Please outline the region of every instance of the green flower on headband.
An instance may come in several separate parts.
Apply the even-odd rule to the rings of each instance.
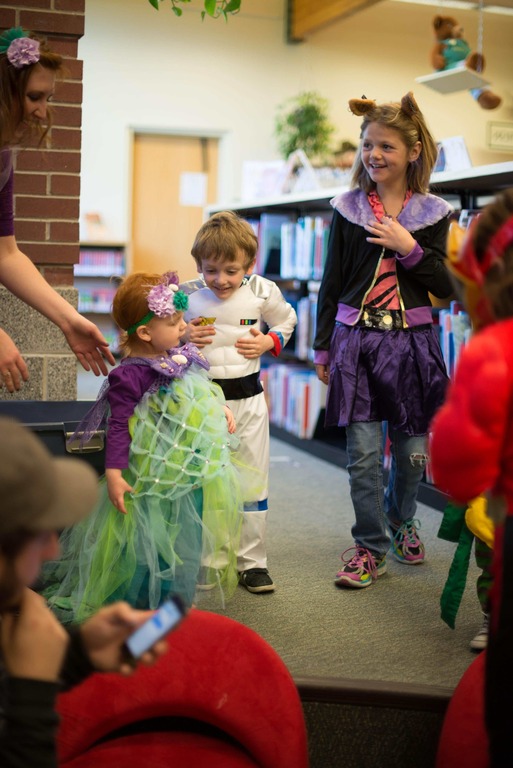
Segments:
[[[179,290],[174,294],[173,303],[176,311],[181,312],[187,310],[189,301],[188,302],[188,297],[183,291]]]

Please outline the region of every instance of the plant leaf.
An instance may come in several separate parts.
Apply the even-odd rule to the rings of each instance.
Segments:
[[[240,10],[241,0],[228,0],[223,10],[227,13],[236,13]]]
[[[148,0],[150,4],[151,5],[157,10],[159,10],[159,0]]]
[[[216,16],[217,3],[216,0],[204,0],[204,3],[205,11],[209,16],[214,17]]]

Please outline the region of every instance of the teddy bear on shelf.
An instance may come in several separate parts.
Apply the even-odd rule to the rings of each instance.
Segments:
[[[481,73],[484,68],[485,62],[482,54],[475,52],[471,52],[470,46],[463,37],[463,28],[454,17],[436,15],[433,20],[433,27],[435,32],[436,42],[431,55],[431,63],[435,70],[442,71],[460,67],[463,63],[469,69]],[[494,109],[500,106],[502,99],[488,88],[471,89],[472,95],[483,109]]]

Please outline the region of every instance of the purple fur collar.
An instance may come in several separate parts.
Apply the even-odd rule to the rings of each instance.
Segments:
[[[444,199],[428,193],[424,194],[414,193],[405,207],[398,216],[398,220],[409,232],[413,232],[436,223],[454,210]],[[375,218],[367,198],[367,194],[359,189],[354,189],[334,197],[329,203],[345,218],[352,223],[363,226]]]

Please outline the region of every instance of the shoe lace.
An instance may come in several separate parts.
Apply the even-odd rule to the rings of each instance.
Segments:
[[[420,539],[417,533],[417,529],[420,529],[421,525],[420,521],[416,519],[412,519],[406,521],[401,524],[394,536],[394,541],[400,542],[402,538],[407,546],[414,548],[420,546]]]
[[[341,559],[344,564],[356,569],[360,569],[369,572],[374,577],[376,576],[377,566],[374,558],[371,552],[366,548],[354,546],[347,549],[341,554]],[[350,555],[351,551],[355,554]]]

